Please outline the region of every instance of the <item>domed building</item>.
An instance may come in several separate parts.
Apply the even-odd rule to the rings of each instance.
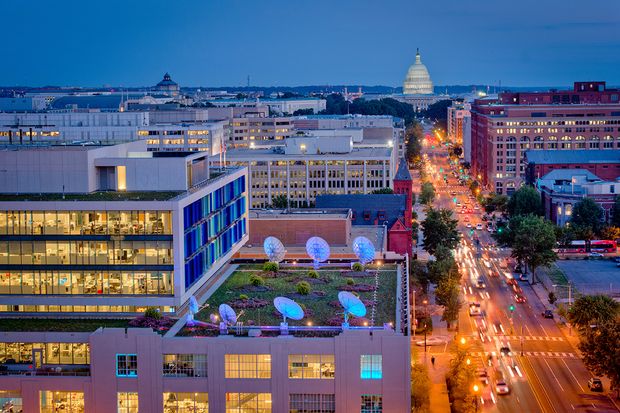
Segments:
[[[172,80],[169,73],[165,73],[163,80],[158,83],[155,87],[155,90],[169,96],[178,96],[180,88],[178,84]]]
[[[427,68],[421,61],[421,57],[418,49],[416,53],[415,63],[409,67],[403,86],[403,95],[433,94],[433,84]]]

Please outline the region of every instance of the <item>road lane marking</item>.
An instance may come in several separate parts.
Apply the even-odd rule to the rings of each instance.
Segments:
[[[564,389],[559,381],[557,377],[551,368],[549,364],[546,359],[543,359],[545,363],[549,369],[549,370],[556,381],[561,390],[564,391]]]
[[[565,365],[567,369],[579,387],[582,392],[585,392],[584,388],[583,388],[570,368],[563,358],[562,361]]]
[[[546,336],[550,336],[549,335],[546,331],[543,325],[539,322],[539,324],[541,327]]]

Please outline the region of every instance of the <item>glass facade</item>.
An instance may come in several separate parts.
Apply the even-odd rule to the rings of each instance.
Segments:
[[[0,294],[23,295],[145,295],[174,296],[172,225],[172,211],[48,211],[12,210],[0,212]],[[30,310],[24,310],[17,306],[0,306],[0,311],[67,311],[68,306],[54,310],[44,306],[28,306]],[[107,306],[90,306],[90,311],[84,306],[76,306],[76,312],[99,311]],[[125,312],[132,306],[122,306]]]
[[[90,363],[90,348],[88,343],[30,343],[8,342],[0,342],[0,364],[28,364],[33,363],[33,350],[40,350],[42,354],[42,364],[63,364],[67,365],[74,364],[85,365]]]
[[[163,395],[163,413],[209,413],[208,397],[208,393],[199,392],[195,393],[165,392]]]
[[[247,231],[246,183],[244,175],[185,207],[183,211],[184,216],[185,282],[186,289],[195,283],[203,274],[209,270],[215,261],[226,254],[243,238]]]

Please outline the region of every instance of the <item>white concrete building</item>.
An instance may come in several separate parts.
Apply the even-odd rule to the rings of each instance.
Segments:
[[[219,99],[207,100],[212,104],[218,107],[238,106],[247,107],[265,105],[269,107],[271,111],[280,114],[287,114],[292,115],[295,111],[311,109],[316,114],[326,109],[326,99],[301,97],[299,98],[265,99],[253,101],[233,99]]]
[[[206,122],[171,124],[158,124],[140,128],[137,132],[138,139],[147,139],[148,150],[161,151],[208,151],[212,157],[223,152],[226,144],[228,131],[228,121],[218,121],[216,122]]]

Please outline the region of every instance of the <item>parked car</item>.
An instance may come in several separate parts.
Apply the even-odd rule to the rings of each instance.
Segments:
[[[503,381],[497,381],[495,387],[496,391],[498,395],[506,395],[510,393],[510,389],[506,382],[502,380]]]
[[[602,392],[603,390],[603,384],[601,380],[601,379],[593,377],[588,382],[588,388],[592,391],[598,392]]]
[[[549,319],[553,319],[554,317],[552,310],[548,310],[548,309],[544,311],[543,310],[542,315],[543,317]]]
[[[597,252],[590,252],[588,255],[589,258],[601,258],[605,256],[601,253]]]

